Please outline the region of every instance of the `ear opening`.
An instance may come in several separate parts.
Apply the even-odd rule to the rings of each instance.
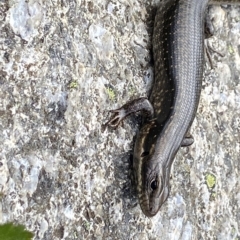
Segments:
[[[145,157],[149,155],[149,151],[144,151],[143,153],[142,151],[141,157]]]

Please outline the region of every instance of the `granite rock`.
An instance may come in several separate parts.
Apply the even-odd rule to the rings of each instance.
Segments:
[[[159,1],[127,0],[120,1],[90,0],[49,1],[35,0],[2,0],[0,4],[0,98],[0,188],[1,194],[0,223],[11,222],[23,224],[36,235],[34,239],[110,239],[240,239],[240,76],[240,8],[236,6],[211,6],[206,13],[213,23],[213,35],[204,41],[208,47],[213,68],[206,57],[203,86],[199,108],[191,130],[195,142],[191,147],[182,149],[178,152],[172,171],[170,196],[157,215],[150,219],[143,215],[137,201],[132,180],[131,156],[135,136],[139,127],[139,117],[130,117],[115,131],[109,128],[103,129],[103,125],[109,117],[108,110],[116,108],[131,99],[148,95],[153,77],[153,69],[151,58],[151,35],[155,8]]]

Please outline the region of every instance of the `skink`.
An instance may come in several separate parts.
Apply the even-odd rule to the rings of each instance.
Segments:
[[[176,154],[181,146],[187,146],[191,145],[193,141],[188,132],[196,113],[200,97],[203,69],[203,48],[204,14],[208,4],[240,4],[239,0],[218,1],[200,0],[167,0],[161,2],[156,14],[153,35],[153,50],[155,78],[149,99],[143,98],[134,100],[113,111],[114,114],[107,124],[115,128],[123,118],[132,113],[142,111],[145,113],[144,123],[139,132],[135,144],[133,165],[139,201],[142,211],[146,216],[151,217],[155,215],[166,200],[169,194],[169,182],[171,167]]]

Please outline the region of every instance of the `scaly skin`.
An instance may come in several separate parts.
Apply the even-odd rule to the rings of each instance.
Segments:
[[[134,151],[134,171],[137,187],[139,202],[142,210],[146,216],[151,217],[155,215],[166,200],[169,194],[169,179],[172,164],[176,154],[180,147],[190,145],[193,141],[189,140],[188,131],[192,123],[196,113],[199,101],[201,89],[203,69],[203,47],[204,13],[208,4],[235,3],[240,3],[240,0],[217,1],[199,0],[167,0],[160,3],[155,19],[153,38],[153,50],[154,56],[155,78],[149,100],[144,98],[138,99],[126,104],[115,112],[115,114],[107,124],[115,128],[124,117],[134,112],[140,111],[149,112],[149,117],[145,121],[136,139]]]
[[[134,166],[136,173],[139,201],[144,214],[150,217],[155,215],[166,200],[169,194],[169,179],[171,167],[176,154],[181,146],[182,142],[190,127],[195,116],[200,97],[203,69],[203,26],[204,14],[208,1],[206,0],[170,0],[162,2],[158,10],[155,19],[153,38],[153,46],[155,73],[155,78],[154,87],[150,97],[150,101],[153,105],[157,119],[156,125],[162,124],[162,115],[167,116],[167,120],[164,119],[164,126],[162,130],[150,147],[150,151],[146,150],[149,154],[141,157],[142,140],[137,139],[134,152]],[[170,113],[165,110],[166,103],[170,109]],[[150,141],[145,136],[145,141]],[[163,99],[168,99],[168,103]]]

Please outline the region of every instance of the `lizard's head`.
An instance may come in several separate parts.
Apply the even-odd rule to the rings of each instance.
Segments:
[[[134,169],[138,195],[140,205],[143,212],[146,216],[151,217],[156,215],[162,205],[166,200],[169,194],[169,184],[170,166],[166,165],[166,161],[159,159],[156,154],[157,150],[155,148],[157,139],[159,128],[155,124],[151,123],[145,125],[140,131],[137,138],[135,145],[134,154]]]
[[[162,164],[149,161],[150,162],[144,162],[142,166],[142,177],[141,181],[142,187],[140,191],[138,192],[139,200],[140,205],[142,210],[146,216],[151,217],[157,214],[162,205],[166,200],[169,194],[169,169],[166,169]]]

